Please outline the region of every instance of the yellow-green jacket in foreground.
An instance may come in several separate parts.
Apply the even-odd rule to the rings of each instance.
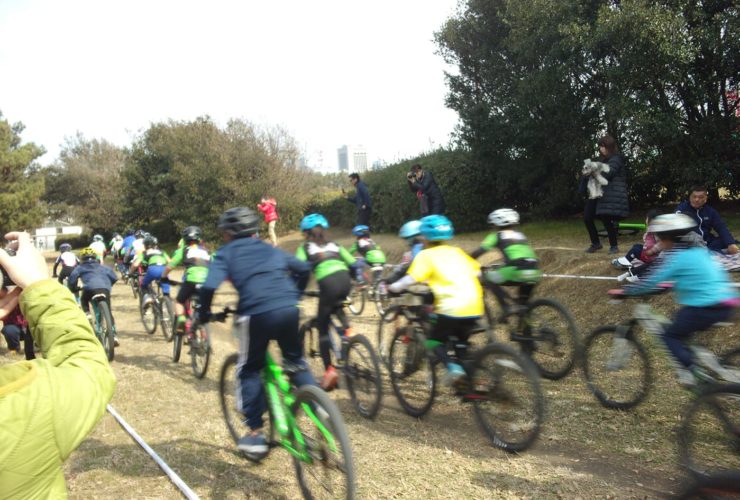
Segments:
[[[31,285],[20,295],[20,305],[37,345],[41,347],[46,358],[26,361],[0,367],[0,499],[67,498],[66,486],[62,470],[62,463],[79,445],[103,415],[106,405],[113,395],[116,381],[101,345],[95,336],[85,315],[80,309],[71,293],[54,280],[44,280]]]

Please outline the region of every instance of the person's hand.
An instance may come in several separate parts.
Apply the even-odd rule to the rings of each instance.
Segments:
[[[17,287],[10,292],[5,294],[0,300],[0,319],[5,318],[9,314],[17,307],[18,303],[18,297],[21,291],[20,287]]]
[[[608,295],[612,297],[622,297],[625,295],[623,289],[619,288],[620,289],[611,289],[607,291]]]
[[[729,255],[733,255],[737,254],[739,249],[737,244],[732,244],[727,246],[727,254]]]
[[[27,232],[12,232],[5,235],[5,237],[16,251],[16,255],[11,257],[5,250],[0,249],[0,264],[7,272],[11,279],[15,282],[17,286],[24,289],[36,282],[49,278],[49,272],[44,258],[38,250],[33,246],[30,236]]]

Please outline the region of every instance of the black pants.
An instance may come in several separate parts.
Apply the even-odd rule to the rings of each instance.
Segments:
[[[455,347],[456,355],[461,362],[465,357],[470,331],[477,326],[478,318],[458,318],[441,315],[437,315],[429,337],[430,342],[428,344],[441,362],[446,366],[452,361],[448,353],[447,344],[450,336],[456,337],[458,341]]]
[[[595,224],[596,214],[596,208],[598,199],[588,199],[584,209],[584,223],[588,231],[592,246],[599,246],[601,245]],[[603,215],[598,217],[602,222],[607,232],[610,246],[615,247],[618,245],[617,239],[619,218],[607,215]]]
[[[335,313],[341,323],[344,330],[350,327],[341,303],[345,300],[349,293],[351,288],[351,281],[349,272],[339,271],[324,278],[318,282],[320,294],[317,315],[317,326],[319,333],[320,349],[321,357],[326,369],[331,363],[331,341],[329,335],[329,326],[331,313]]]
[[[370,226],[370,221],[373,208],[369,207],[364,209],[358,207],[357,216],[357,225],[365,225]]]

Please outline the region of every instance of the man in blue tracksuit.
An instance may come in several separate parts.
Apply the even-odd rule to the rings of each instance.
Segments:
[[[357,225],[361,225],[370,226],[370,220],[372,213],[372,203],[370,197],[369,190],[366,184],[360,180],[360,176],[356,172],[349,175],[350,181],[356,189],[356,192],[354,196],[348,196],[347,200],[351,203],[355,204],[357,209]]]
[[[660,240],[663,251],[662,258],[651,268],[652,272],[640,280],[638,284],[626,286],[623,295],[639,295],[653,292],[660,283],[672,282],[676,300],[682,306],[675,315],[673,323],[666,327],[662,338],[672,355],[679,364],[678,371],[679,381],[685,385],[693,385],[706,377],[702,368],[695,366],[692,351],[684,344],[694,333],[705,330],[718,322],[727,322],[732,316],[735,308],[740,307],[740,299],[726,271],[709,256],[709,252],[704,247],[690,246],[684,242],[682,237],[693,230],[697,224],[685,214],[669,214],[658,216],[651,221],[647,231],[654,233]]]
[[[727,254],[733,255],[738,253],[738,242],[732,235],[717,211],[710,206],[706,205],[708,197],[708,188],[705,186],[696,186],[692,188],[688,199],[680,204],[677,209],[677,213],[686,214],[696,221],[697,227],[694,231],[701,235],[710,250],[720,252],[725,250]],[[713,234],[713,229],[718,235]]]
[[[240,295],[234,327],[240,339],[240,356],[238,366],[239,392],[239,409],[244,415],[250,431],[238,441],[238,448],[253,460],[260,460],[268,453],[268,445],[262,430],[266,401],[260,373],[265,365],[266,351],[269,340],[277,340],[284,360],[299,369],[292,379],[297,387],[315,382],[303,358],[303,344],[299,334],[299,314],[298,303],[301,291],[305,288],[311,270],[310,265],[257,238],[261,217],[249,208],[237,207],[228,210],[220,217],[218,226],[226,244],[218,249],[208,271],[208,276],[200,291],[200,320],[206,322],[210,319],[212,298],[216,290],[224,280],[229,279]]]

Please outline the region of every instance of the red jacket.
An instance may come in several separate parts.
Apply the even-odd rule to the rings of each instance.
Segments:
[[[278,215],[276,209],[276,202],[272,197],[265,202],[257,205],[258,209],[264,214],[264,219],[266,223],[278,220]]]

